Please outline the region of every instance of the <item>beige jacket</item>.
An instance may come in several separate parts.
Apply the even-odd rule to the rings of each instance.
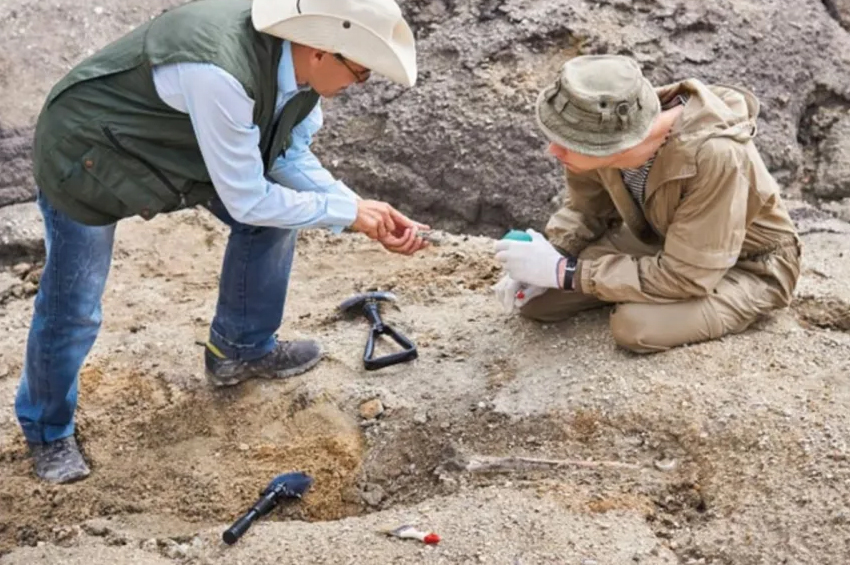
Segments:
[[[545,231],[551,243],[574,257],[612,226],[622,221],[642,241],[662,247],[656,256],[637,258],[626,255],[607,255],[595,260],[580,261],[575,284],[578,291],[611,302],[668,302],[709,295],[732,266],[775,277],[785,306],[790,301],[799,272],[799,241],[794,226],[781,199],[778,185],[769,173],[752,140],[755,135],[759,103],[751,93],[734,87],[706,85],[694,79],[656,89],[663,102],[686,90],[691,95],[667,142],[657,154],[646,184],[644,210],[637,205],[626,188],[617,169],[603,169],[581,175],[567,174],[567,192],[563,207],[550,218]],[[794,264],[778,272],[765,262],[777,252]]]

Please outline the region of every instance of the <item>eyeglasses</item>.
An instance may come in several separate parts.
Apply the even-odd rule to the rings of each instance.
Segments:
[[[367,69],[362,71],[357,71],[351,67],[343,55],[335,52],[334,58],[343,64],[352,74],[355,78],[358,83],[364,83],[370,78],[371,74],[371,70]]]

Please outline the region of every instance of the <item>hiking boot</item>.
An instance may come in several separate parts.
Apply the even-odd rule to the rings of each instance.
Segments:
[[[207,379],[215,386],[231,386],[254,377],[274,379],[281,379],[304,373],[313,367],[321,360],[323,353],[321,346],[314,340],[301,340],[299,341],[279,341],[271,352],[261,358],[249,361],[233,360],[226,358],[215,348],[208,343],[205,349],[205,363]]]
[[[73,435],[59,440],[48,443],[29,445],[37,476],[46,481],[59,484],[73,482],[87,477],[90,472]]]

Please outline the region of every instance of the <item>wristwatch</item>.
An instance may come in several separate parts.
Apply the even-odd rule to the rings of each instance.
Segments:
[[[562,283],[562,289],[567,290],[574,290],[573,280],[576,270],[578,262],[577,258],[569,256],[565,256],[564,277]]]

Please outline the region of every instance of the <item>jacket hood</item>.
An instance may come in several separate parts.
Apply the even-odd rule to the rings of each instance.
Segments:
[[[685,142],[698,138],[705,140],[716,137],[728,137],[744,144],[754,138],[757,132],[757,120],[760,108],[757,98],[746,89],[724,85],[707,85],[696,79],[689,80],[655,89],[663,104],[679,94],[689,94],[690,98],[680,119],[672,134],[679,137],[681,141]]]

